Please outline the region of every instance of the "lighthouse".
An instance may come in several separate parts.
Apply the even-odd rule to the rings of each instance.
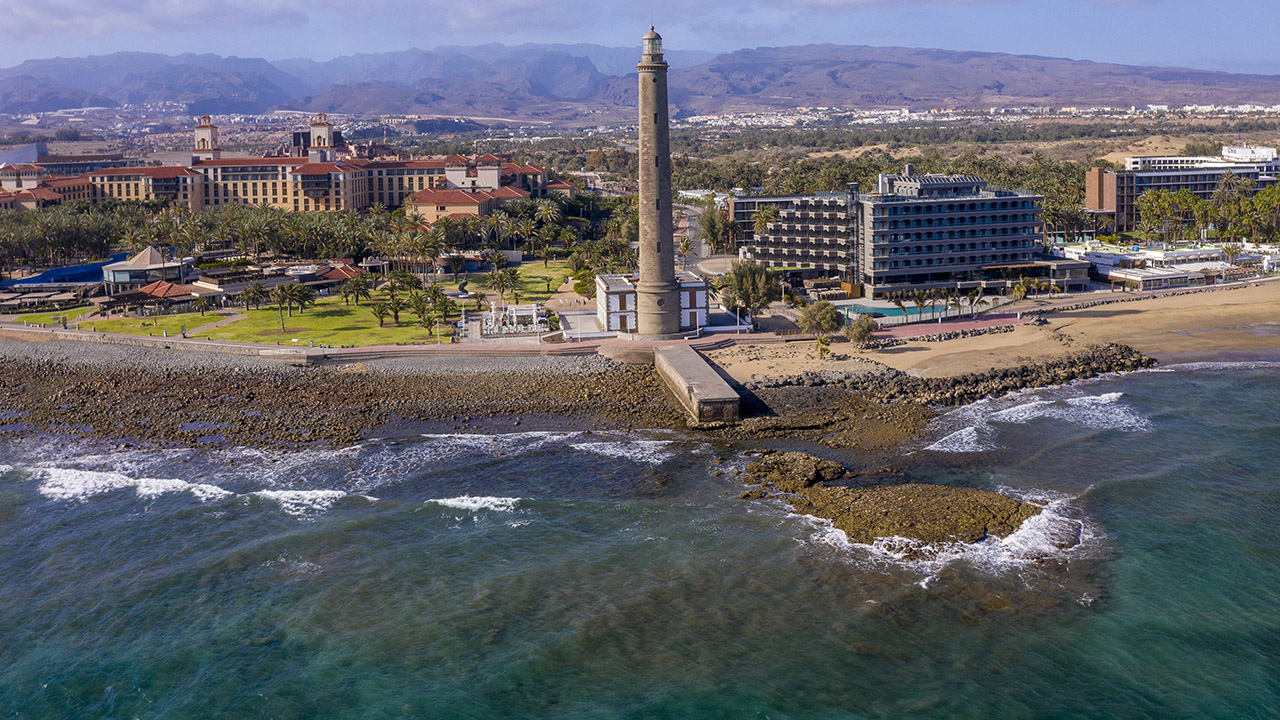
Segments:
[[[639,275],[636,287],[636,335],[646,337],[678,336],[680,329],[679,287],[675,279],[667,75],[668,66],[664,59],[661,36],[652,27],[643,38],[642,56],[637,68],[639,76],[639,199]]]

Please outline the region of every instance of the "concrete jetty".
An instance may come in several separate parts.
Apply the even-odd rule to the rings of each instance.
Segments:
[[[654,348],[653,353],[655,368],[673,394],[689,414],[694,425],[736,422],[740,420],[740,398],[736,391],[724,380],[698,352],[686,345],[673,345]]]

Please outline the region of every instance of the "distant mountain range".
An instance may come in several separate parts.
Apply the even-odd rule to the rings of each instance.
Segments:
[[[32,60],[0,71],[0,113],[25,113],[84,107],[163,102],[185,103],[192,114],[253,113],[282,109],[367,114],[403,113],[590,124],[630,119],[635,100],[634,66],[639,50],[589,45],[490,44],[345,56],[326,61],[299,59],[276,61],[202,54],[167,55],[130,52],[91,57]],[[1033,56],[893,47],[810,45],[742,50],[719,55],[696,51],[671,51],[671,101],[678,115],[815,106],[878,108],[908,107],[1121,106],[1152,104],[1280,104],[1280,76],[1237,74],[1176,68],[1143,67]]]

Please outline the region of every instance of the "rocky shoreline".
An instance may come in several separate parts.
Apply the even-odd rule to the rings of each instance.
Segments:
[[[868,544],[882,538],[903,538],[920,544],[907,545],[921,552],[929,545],[951,542],[975,543],[990,537],[1004,538],[1019,529],[1024,521],[1039,514],[1041,507],[996,493],[968,488],[912,483],[862,486],[848,485],[858,477],[838,463],[799,453],[764,450],[751,453],[758,458],[747,466],[745,480],[757,486],[739,495],[744,499],[774,498],[785,501],[795,512],[829,520],[853,542]]]
[[[812,441],[834,448],[865,452],[867,466],[883,465],[889,455],[901,442],[921,436],[934,416],[934,408],[963,405],[988,397],[1031,388],[1066,384],[1110,373],[1125,372],[1156,366],[1156,361],[1125,345],[1110,344],[1087,347],[1050,360],[942,378],[920,378],[866,359],[856,371],[814,370],[795,375],[758,379],[739,387],[744,396],[744,421],[737,427],[722,431],[721,436],[736,440],[771,438]]]
[[[293,367],[262,361],[115,347],[108,349],[63,343],[0,340],[0,435],[11,436],[52,433],[186,446],[229,444],[274,448],[314,444],[343,445],[361,442],[370,433],[394,425],[429,423],[443,429],[526,428],[542,419],[585,427],[677,427],[682,417],[651,368],[625,365],[597,357],[552,358],[548,357],[445,360],[398,359],[334,367]]]

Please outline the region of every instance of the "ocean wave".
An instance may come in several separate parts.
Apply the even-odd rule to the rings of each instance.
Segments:
[[[993,449],[992,444],[986,441],[981,437],[977,428],[973,426],[968,426],[947,435],[925,448],[932,451],[948,453],[962,453],[983,452]]]
[[[1257,361],[1228,361],[1184,363],[1164,365],[1149,369],[1141,372],[1182,372],[1212,370],[1268,369],[1280,368],[1280,362],[1259,360]]]
[[[53,500],[68,501],[84,501],[91,497],[132,488],[140,498],[150,499],[169,493],[188,492],[202,502],[209,502],[233,496],[233,493],[215,485],[188,482],[179,479],[163,478],[133,478],[119,473],[65,468],[38,468],[37,473],[42,479],[38,491],[42,495]]]
[[[944,415],[935,424],[936,431],[942,437],[923,449],[946,453],[967,453],[993,450],[999,447],[995,440],[999,425],[1024,425],[1037,421],[1050,420],[1063,422],[1093,430],[1115,430],[1125,432],[1145,432],[1154,429],[1149,419],[1124,401],[1124,393],[1119,392],[1061,397],[1053,397],[1049,391],[1018,391],[999,398],[984,399]]]
[[[574,443],[569,446],[575,449],[608,457],[655,465],[659,465],[675,457],[676,453],[671,449],[672,441],[662,440],[620,440],[618,441],[602,441]]]
[[[507,497],[473,496],[465,495],[460,497],[433,499],[424,502],[434,504],[449,508],[470,511],[486,510],[498,512],[512,512],[521,499],[517,497]]]
[[[327,511],[342,498],[348,497],[348,493],[338,490],[260,490],[250,494],[273,501],[287,514],[300,519],[313,519]],[[358,495],[372,502],[377,499]]]

